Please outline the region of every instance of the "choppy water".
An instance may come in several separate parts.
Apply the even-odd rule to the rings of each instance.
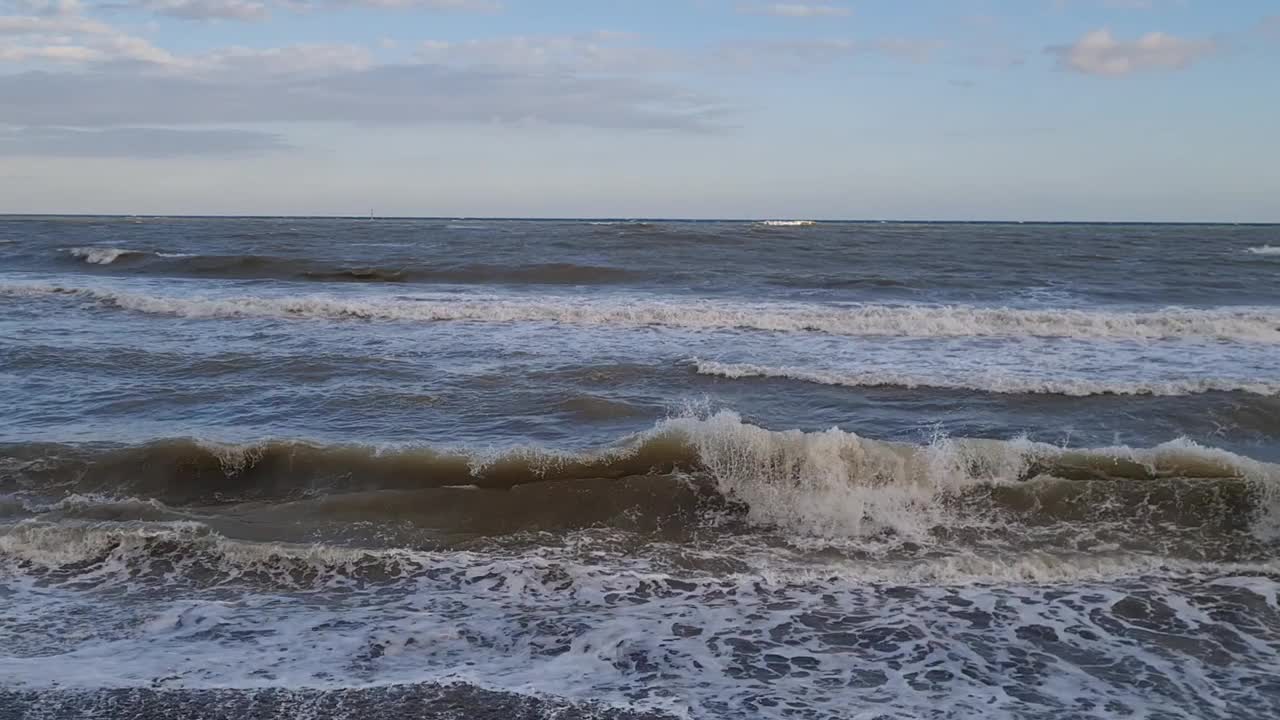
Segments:
[[[0,217],[0,681],[0,706],[53,717],[129,701],[157,717],[200,706],[354,718],[398,705],[521,717],[656,714],[695,718],[1258,718],[1280,714],[1280,261],[1280,228],[1261,226],[1042,225]]]

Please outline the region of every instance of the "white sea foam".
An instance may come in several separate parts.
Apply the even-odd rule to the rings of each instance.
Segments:
[[[1049,337],[1150,340],[1166,338],[1207,338],[1280,344],[1280,308],[1165,309],[1141,312],[1126,312],[1080,309],[1025,309],[964,306],[888,305],[833,305],[794,303],[749,303],[724,301],[584,296],[510,296],[436,295],[412,297],[306,295],[298,296],[174,296],[46,283],[0,283],[0,296],[72,295],[132,311],[197,318],[240,317],[347,319],[394,321],[542,322],[581,325],[634,327],[661,326],[701,330],[741,329],[786,332],[813,332],[850,336],[944,337]]]
[[[725,363],[695,359],[694,364],[699,374],[735,379],[750,378],[780,378],[825,385],[855,387],[886,387],[956,389],[1005,394],[1047,394],[1079,397],[1108,394],[1114,395],[1184,396],[1214,392],[1243,392],[1266,396],[1280,395],[1280,382],[1207,378],[1159,381],[1130,381],[1105,379],[1028,377],[1005,373],[995,373],[958,377],[935,375],[917,375],[880,370],[857,372],[820,370],[786,366],[769,366],[745,363]]]
[[[1261,255],[1280,255],[1280,246],[1263,245],[1263,246],[1252,247],[1247,250],[1252,254]]]
[[[1133,708],[1142,714],[1174,717],[1211,708],[1271,708],[1266,682],[1280,672],[1272,631],[1262,622],[1239,622],[1240,606],[1219,604],[1226,593],[1248,593],[1274,605],[1276,563],[1218,564],[1090,553],[993,557],[958,556],[887,565],[871,562],[803,563],[779,550],[733,544],[722,549],[740,568],[729,574],[673,569],[654,545],[621,555],[605,552],[609,539],[591,532],[570,540],[568,547],[486,552],[384,552],[385,559],[411,571],[387,586],[348,585],[341,593],[237,584],[237,577],[259,581],[264,562],[303,561],[316,569],[299,577],[331,573],[344,558],[229,540],[180,528],[96,530],[93,543],[50,532],[40,543],[55,555],[28,553],[33,562],[60,567],[89,560],[64,582],[12,582],[0,626],[8,641],[0,651],[0,675],[15,689],[373,688],[394,684],[463,681],[499,690],[540,693],[664,711],[686,718],[785,718],[801,710],[814,717],[847,717],[852,704],[874,717],[921,717],[936,709],[940,691],[954,716],[1012,720],[1036,709],[1088,705]],[[175,551],[193,541],[202,567],[234,568],[207,555],[211,550],[238,557],[244,571],[221,586],[162,593],[169,565],[115,567],[122,549],[144,550],[134,536]],[[1132,613],[1149,602],[1168,612],[1160,642],[1145,640],[1149,616]],[[1161,678],[1157,685],[1135,684],[1132,667]],[[101,582],[122,591],[146,587],[147,592],[103,592]],[[76,561],[66,547],[89,551]]]
[[[91,264],[99,264],[104,265],[111,264],[122,257],[146,254],[142,252],[125,248],[105,247],[78,247],[67,250],[70,255]]]
[[[780,227],[798,227],[813,226],[817,224],[815,221],[809,220],[766,220],[758,223],[765,226]]]

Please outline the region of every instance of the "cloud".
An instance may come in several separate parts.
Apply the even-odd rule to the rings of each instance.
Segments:
[[[0,36],[88,34],[112,34],[116,31],[106,24],[73,14],[50,14],[41,13],[28,15],[14,15],[0,16]]]
[[[563,73],[537,73],[496,69],[460,68],[423,64],[387,65],[357,69],[256,72],[250,60],[233,69],[134,72],[114,64],[80,72],[31,71],[0,76],[0,96],[7,100],[0,108],[0,124],[36,127],[99,127],[229,125],[284,123],[337,123],[366,126],[517,123],[706,132],[721,129],[727,110],[718,100],[671,85],[622,77],[592,78]]]
[[[1217,51],[1218,47],[1213,41],[1184,39],[1158,32],[1149,33],[1133,41],[1117,40],[1109,29],[1099,29],[1088,33],[1071,45],[1059,45],[1046,48],[1047,53],[1057,56],[1060,69],[1086,74],[1104,76],[1121,76],[1147,70],[1177,70],[1184,69]]]
[[[251,73],[257,75],[321,75],[337,71],[356,71],[368,69],[374,65],[373,53],[363,46],[347,44],[306,44],[275,48],[259,49],[233,46],[190,58],[186,66],[191,72],[203,75],[233,73]]]
[[[127,34],[102,22],[80,15],[80,5],[73,0],[63,0],[59,2],[25,2],[18,5],[32,14],[0,16],[0,63],[23,63],[27,62],[80,64],[97,62],[128,61],[151,63],[175,63],[174,56],[141,38]]]
[[[267,5],[256,0],[139,0],[130,6],[160,15],[187,20],[223,20],[256,21],[264,20],[270,16]]]
[[[3,0],[0,4],[0,9],[7,9],[6,11],[24,15],[55,16],[78,15],[82,8],[79,0]]]
[[[269,19],[274,9],[298,13],[309,13],[327,9],[358,8],[393,10],[421,10],[445,12],[496,13],[504,8],[499,0],[89,0],[87,7],[97,10],[125,10],[148,13],[175,19],[195,21],[233,21],[254,22]],[[18,12],[29,15],[78,14],[86,7],[77,0],[0,0],[0,7],[11,6]]]
[[[520,36],[456,42],[432,40],[420,43],[414,56],[422,62],[453,67],[516,70],[528,72],[567,72],[593,75],[614,74],[637,76],[671,71],[692,72],[711,70],[782,69],[834,62],[843,58],[865,55],[879,55],[912,62],[925,62],[944,44],[928,39],[888,38],[867,41],[843,38],[730,43],[694,51],[660,48],[637,43],[639,36],[626,33],[599,31],[572,35]]]
[[[443,41],[425,41],[417,47],[416,57],[424,62],[457,66],[550,70],[554,69],[587,72],[616,72],[626,74],[637,74],[692,66],[693,60],[686,55],[658,48],[640,46],[633,42],[634,36],[624,33],[599,31],[590,33],[556,36],[521,36],[457,42]]]
[[[787,3],[775,3],[759,5],[738,5],[738,11],[747,14],[757,14],[796,18],[837,17],[850,16],[853,12],[845,7],[829,4]]]
[[[503,8],[502,3],[495,0],[317,0],[311,4],[320,5],[327,3],[332,5],[392,9],[419,9],[443,11],[487,13],[500,12]]]
[[[444,12],[483,13],[496,13],[504,8],[497,0],[128,0],[131,7],[183,19],[200,20],[259,20],[268,16],[271,6],[295,12],[312,12],[333,8],[347,8],[352,7],[388,10],[422,10]]]
[[[0,127],[59,128],[63,139],[88,137],[65,130],[253,125],[280,123],[336,123],[363,126],[514,123],[707,132],[722,129],[729,110],[719,98],[670,83],[641,79],[645,72],[669,61],[661,50],[629,45],[630,36],[604,32],[570,36],[424,44],[412,63],[379,65],[370,49],[360,45],[301,45],[262,49],[232,47],[196,54],[177,55],[108,25],[82,16],[78,4],[64,0],[25,8],[37,14],[0,16],[0,64],[19,65],[0,75]],[[429,0],[417,4],[452,8],[475,7],[473,0]],[[181,3],[248,2],[253,0],[145,0],[151,3]],[[120,145],[125,135],[93,137]],[[9,133],[10,153],[17,140]],[[56,147],[47,138],[40,147]]]
[[[169,158],[182,156],[257,153],[283,150],[292,147],[277,134],[237,129],[178,129],[135,127],[103,128],[27,127],[7,130],[0,129],[0,156]]]

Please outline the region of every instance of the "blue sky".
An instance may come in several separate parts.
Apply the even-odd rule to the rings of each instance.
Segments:
[[[933,219],[1280,221],[1280,91],[1280,2],[1269,0],[864,0],[820,2],[480,0],[0,0],[0,212],[208,213],[668,217],[783,217]]]

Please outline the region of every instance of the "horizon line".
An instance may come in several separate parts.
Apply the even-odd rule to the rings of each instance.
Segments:
[[[1038,225],[1191,225],[1280,226],[1280,221],[1164,220],[1042,220],[1002,219],[847,219],[770,216],[766,217],[713,217],[703,218],[624,216],[473,216],[451,215],[374,215],[249,214],[153,213],[36,213],[0,212],[0,218],[49,218],[188,219],[264,219],[355,220],[420,220],[533,222],[643,222],[728,223],[811,222],[817,224],[1015,224]]]

